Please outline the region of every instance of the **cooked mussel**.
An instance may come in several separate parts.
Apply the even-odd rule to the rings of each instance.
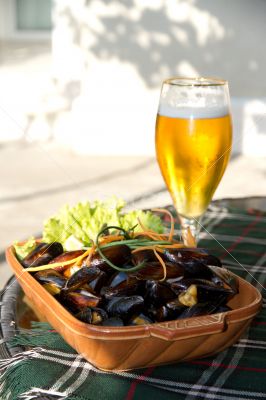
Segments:
[[[110,286],[104,287],[102,288],[101,293],[105,298],[106,299],[110,299],[113,297],[129,296],[138,294],[139,295],[143,295],[145,284],[145,282],[139,280],[135,277],[131,276],[126,280],[122,281],[117,285],[113,287],[108,287]]]
[[[164,251],[164,258],[168,261],[174,263],[180,267],[184,269],[184,278],[198,278],[211,280],[214,276],[214,272],[207,266],[212,265],[216,265],[221,266],[220,260],[214,256],[205,253],[196,249],[193,250],[189,249],[174,249],[168,250],[168,249]]]
[[[73,251],[68,251],[64,252],[53,259],[50,263],[57,263],[69,261],[76,258],[80,256],[84,253],[84,250],[75,250]],[[69,264],[67,265],[63,265],[53,268],[56,270],[60,272],[64,271],[65,270],[71,266],[73,264]]]
[[[89,282],[89,287],[96,293],[100,293],[101,290],[107,282],[108,278],[108,276],[106,272],[100,270],[99,274],[96,277],[96,278]]]
[[[176,318],[178,319],[182,319],[187,318],[200,316],[204,315],[208,315],[214,313],[217,307],[216,305],[209,303],[198,303],[186,309]]]
[[[131,252],[130,248],[126,245],[120,244],[122,245],[117,245],[112,247],[108,247],[108,248],[102,250],[102,252],[107,259],[119,267],[123,267],[124,266],[128,263],[130,263],[131,257]],[[93,255],[90,261],[89,265],[92,267],[96,267],[106,272],[113,272],[113,270],[106,262],[101,256],[99,253],[95,253],[97,254]]]
[[[206,265],[212,265],[220,267],[222,266],[221,261],[215,256],[208,253],[207,250],[200,248],[182,248],[178,249],[168,249],[164,251],[164,255],[165,259],[171,262],[188,262],[193,259],[193,260],[197,260],[202,263]]]
[[[73,291],[78,288],[92,281],[99,275],[101,271],[98,268],[94,267],[90,267],[84,266],[86,267],[82,267],[71,276],[67,281],[64,288],[65,291]]]
[[[216,285],[211,281],[209,281],[202,279],[185,279],[181,281],[173,283],[171,286],[177,294],[179,291],[179,298],[188,296],[192,291],[191,287],[195,288],[196,292],[193,296],[197,299],[195,302],[203,303],[207,302],[211,302],[214,304],[227,302],[235,293],[231,288],[226,288],[222,286]],[[180,289],[178,292],[178,288]]]
[[[222,268],[214,266],[209,266],[209,267],[212,271],[214,274],[213,279],[212,277],[212,282],[218,285],[228,286],[234,293],[234,294],[238,293],[238,285],[239,287],[238,281],[226,268]]]
[[[64,286],[66,282],[66,279],[58,272],[52,269],[47,269],[49,270],[40,271],[34,274],[35,279],[41,283],[46,290],[47,290],[53,295],[59,294]]]
[[[175,293],[168,284],[164,282],[160,282],[152,280],[148,280],[146,281],[145,290],[145,296],[144,294],[145,302],[146,304],[156,306],[160,306],[169,301],[177,297]]]
[[[145,280],[160,280],[164,278],[164,270],[162,267],[161,263],[157,260],[152,262],[147,262],[145,266],[136,273],[134,274],[138,279]],[[166,269],[166,279],[171,279],[182,278],[184,275],[184,269],[180,265],[168,262],[165,263]]]
[[[150,262],[157,261],[157,259],[153,250],[147,249],[143,250],[141,250],[133,253],[132,256],[132,260],[135,265],[141,264],[141,263],[145,262]]]
[[[153,320],[144,314],[142,313],[138,314],[140,315],[135,316],[129,321],[128,325],[136,326],[143,325],[147,325],[153,323]]]
[[[124,320],[128,321],[132,316],[141,312],[144,306],[144,301],[143,297],[139,296],[128,296],[126,297],[112,297],[108,303],[107,302],[106,309],[107,313],[112,317],[118,317],[123,319]]]
[[[91,292],[87,289],[79,289],[77,290],[72,292],[66,293],[62,291],[61,294],[61,300],[64,305],[70,310],[74,312],[76,312],[80,311],[84,308],[89,307],[97,307],[101,301],[101,297],[97,296],[93,293]]]
[[[39,243],[34,250],[29,253],[21,262],[22,264],[25,268],[38,266],[47,264],[53,259],[59,255],[63,252],[63,246],[58,242],[54,242],[50,244],[44,243]]]
[[[98,325],[102,324],[104,320],[108,319],[108,315],[104,309],[100,308],[93,307],[89,308],[89,307],[83,309],[75,315],[78,319],[84,322],[96,325]]]

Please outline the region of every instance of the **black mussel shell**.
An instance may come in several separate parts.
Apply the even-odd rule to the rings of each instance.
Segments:
[[[147,325],[153,323],[153,320],[144,314],[142,313],[138,314],[140,315],[135,316],[129,321],[128,325],[135,326],[143,325]]]
[[[153,319],[153,321],[157,322],[161,322],[166,321],[169,319],[169,315],[170,311],[165,305],[158,308],[154,307],[150,307],[147,311],[149,317]]]
[[[221,302],[226,302],[235,294],[233,290],[229,288],[229,289],[219,286],[215,285],[213,282],[201,279],[194,279],[196,280],[191,280],[197,287],[197,294],[198,302],[201,303],[207,302],[205,301],[211,302],[214,304],[221,304]]]
[[[111,288],[115,287],[120,284],[120,283],[125,282],[128,280],[129,276],[127,273],[123,272],[115,272],[110,278],[108,282],[108,287]]]
[[[145,266],[136,273],[133,274],[139,279],[142,280],[158,280],[163,279],[164,275],[164,270],[160,262],[159,261],[156,261],[152,262],[147,262]],[[184,269],[179,265],[173,263],[167,262],[165,263],[166,267],[166,279],[175,279],[180,278],[184,276]]]
[[[84,250],[74,250],[72,251],[68,251],[64,252],[56,257],[52,260],[51,259],[50,263],[57,263],[69,261],[76,258],[80,256],[84,253]],[[63,271],[71,266],[73,264],[69,264],[69,265],[55,267],[54,269],[59,272]]]
[[[64,286],[66,282],[66,278],[65,278],[58,272],[52,269],[41,271],[40,271],[34,274],[35,279],[43,285],[47,291],[49,291],[52,295],[59,294]]]
[[[77,271],[68,279],[64,288],[64,290],[69,291],[73,291],[87,283],[88,283],[92,281],[99,275],[101,271],[98,268],[94,267],[90,267],[84,266],[86,267],[82,267]]]
[[[135,265],[140,264],[143,262],[149,262],[158,261],[155,255],[153,250],[147,249],[148,250],[143,250],[136,252],[132,254],[132,260]]]
[[[214,274],[212,281],[217,284],[224,285],[226,285],[232,289],[235,294],[239,293],[238,292],[239,283],[236,277],[233,276],[230,272],[230,271],[225,268],[221,268],[214,266],[210,266],[209,268],[211,269]]]
[[[172,311],[174,318],[180,314],[185,310],[186,306],[185,306],[180,302],[178,298],[175,299],[170,301],[166,303],[166,307],[170,310]]]
[[[63,252],[63,246],[58,242],[54,242],[50,244],[44,243],[39,243],[34,250],[27,255],[21,262],[21,263],[25,268],[38,266],[47,264],[53,259],[59,255]]]
[[[182,319],[187,318],[200,316],[204,315],[208,315],[214,313],[217,307],[216,306],[216,305],[209,303],[198,303],[194,305],[185,309],[177,318],[178,319]]]
[[[110,317],[112,318],[105,319],[102,323],[101,325],[106,326],[111,326],[115,327],[120,326],[124,326],[124,323],[122,319],[117,317]]]
[[[108,318],[108,313],[107,315],[106,311],[101,308],[99,308],[93,307],[95,308],[85,308],[75,315],[75,317],[84,322],[96,325],[98,325],[102,324],[102,322]]]
[[[89,287],[96,293],[99,293],[106,283],[108,279],[108,274],[107,276],[106,272],[100,270],[99,275],[89,283]]]
[[[178,265],[184,269],[184,278],[199,278],[211,280],[214,275],[213,271],[207,265],[221,265],[220,260],[214,256],[198,252],[198,249],[194,250],[195,251],[184,249],[167,249],[164,253],[164,258],[168,261],[174,263]]]
[[[86,289],[78,289],[78,290],[71,292],[65,292],[61,291],[61,295],[60,299],[63,304],[70,310],[74,312],[78,312],[87,307],[97,307],[101,301],[101,297],[97,296],[88,290]]]
[[[148,304],[155,306],[160,306],[169,301],[177,297],[175,293],[168,284],[164,282],[160,282],[152,280],[147,280],[146,282],[145,289],[145,293],[144,297],[145,299],[145,303]]]
[[[130,277],[125,281],[123,281],[119,284],[114,287],[103,287],[101,291],[101,295],[106,299],[111,299],[112,297],[116,297],[129,296],[139,294],[137,295],[142,295],[144,291],[145,283],[144,281],[141,281],[134,277]]]
[[[129,296],[125,297],[114,297],[110,299],[106,306],[106,310],[108,314],[108,315],[121,318],[124,320],[129,320],[132,316],[141,312],[144,306],[144,301],[143,297],[139,296]]]
[[[77,313],[75,315],[76,318],[83,322],[91,324],[92,320],[92,309],[88,307],[86,307]]]
[[[106,258],[114,264],[119,267],[122,267],[128,263],[130,263],[131,257],[131,252],[130,248],[126,245],[121,244],[116,246],[110,247],[107,248],[102,250],[102,252]],[[92,267],[96,267],[106,272],[108,272],[113,271],[113,270],[100,255],[101,254],[95,254],[92,258],[90,262],[90,266]]]
[[[201,262],[206,265],[212,265],[216,266],[221,267],[222,265],[221,261],[216,256],[209,254],[207,250],[202,248],[181,248],[179,249],[170,249],[172,250],[167,249],[164,253],[164,257],[169,261],[176,262],[180,261],[184,261],[192,259],[192,258]]]

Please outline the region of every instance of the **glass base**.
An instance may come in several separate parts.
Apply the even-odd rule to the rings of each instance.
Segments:
[[[181,227],[181,233],[182,239],[185,245],[191,247],[197,247],[197,243],[199,238],[200,226],[199,222],[200,218],[197,220],[193,218],[187,218],[179,214],[179,218]]]

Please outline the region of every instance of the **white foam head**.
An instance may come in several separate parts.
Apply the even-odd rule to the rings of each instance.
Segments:
[[[221,106],[207,107],[187,107],[183,106],[179,107],[174,107],[164,103],[159,104],[158,115],[174,118],[191,119],[189,118],[198,119],[206,119],[217,118],[225,116],[229,114],[229,109],[226,105]]]
[[[209,79],[202,78],[202,80],[197,78],[193,84],[188,84],[183,78],[180,84],[179,79],[174,79],[169,81],[165,81],[162,87],[159,109],[158,111],[159,115],[175,118],[182,118],[186,119],[193,118],[197,119],[216,118],[222,117],[229,114],[229,110],[230,102],[228,88],[227,84],[216,84],[216,80],[213,84]]]

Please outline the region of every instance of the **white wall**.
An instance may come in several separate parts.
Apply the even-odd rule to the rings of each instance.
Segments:
[[[266,20],[266,2],[262,0],[197,0],[89,0],[54,0],[54,30],[52,35],[53,49],[51,75],[51,84],[38,104],[31,109],[25,109],[27,134],[35,139],[53,136],[60,145],[71,147],[76,151],[91,154],[154,154],[154,126],[162,79],[175,75],[195,75],[223,77],[229,81],[234,123],[234,152],[255,155],[266,155],[266,58],[265,54]],[[0,17],[2,21],[1,8],[5,0],[0,0]]]
[[[266,2],[258,0],[227,0],[215,2],[211,0],[192,1],[156,0],[152,1],[144,0],[109,1],[93,0],[89,2],[65,0],[57,0],[55,11],[55,29],[53,35],[53,71],[59,85],[63,86],[71,83],[76,90],[77,96],[68,97],[71,114],[65,120],[61,119],[56,127],[56,137],[59,142],[67,142],[78,151],[88,153],[153,153],[154,125],[161,81],[167,77],[175,75],[200,75],[222,77],[229,80],[234,117],[235,133],[234,151],[252,154],[266,154],[266,123],[264,115],[266,107],[266,81],[264,77],[266,68],[265,45],[264,39],[266,31]]]

